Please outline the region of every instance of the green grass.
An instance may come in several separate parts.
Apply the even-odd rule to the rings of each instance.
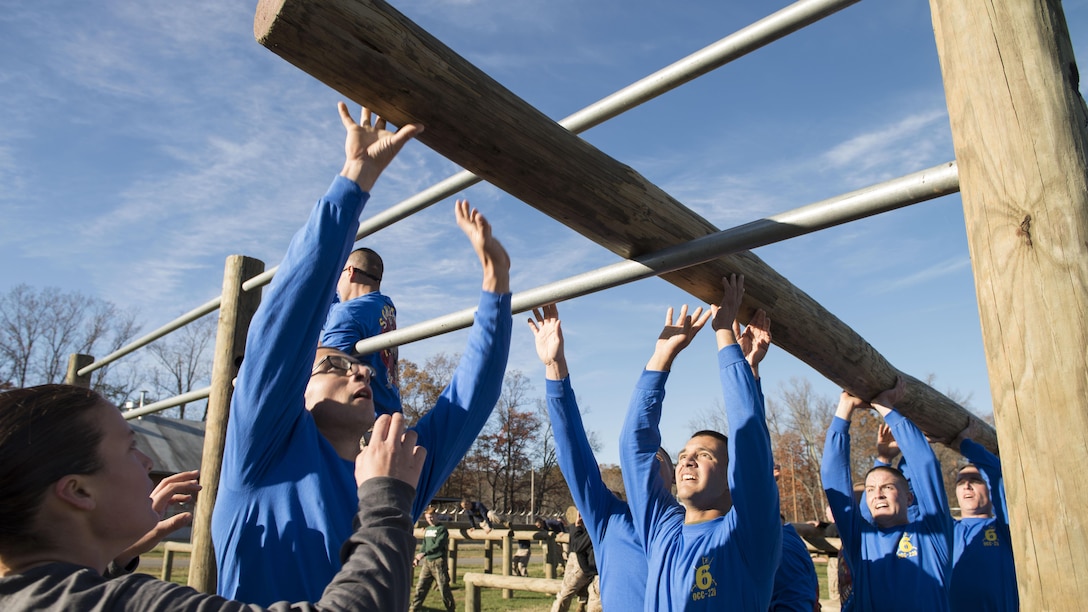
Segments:
[[[501,589],[481,589],[481,609],[486,612],[504,612],[510,610],[533,612],[550,610],[554,595],[513,590],[511,599],[503,599]],[[483,544],[462,543],[459,547],[458,581],[450,585],[459,611],[465,609],[465,594],[463,576],[466,572],[482,572]],[[161,577],[163,550],[161,546],[141,556],[141,562],[136,572]],[[188,579],[188,554],[176,553],[170,580],[178,584],[186,584]],[[433,586],[422,609],[441,612],[445,610],[440,593]],[[531,560],[530,577],[544,578],[542,559],[539,549],[534,549],[534,554]],[[496,545],[494,553],[494,568],[499,571],[501,562],[501,549]],[[412,585],[414,586],[419,573],[414,573]],[[570,610],[577,609],[575,603]]]
[[[502,590],[485,588],[481,592],[481,609],[486,612],[504,612],[514,610],[534,612],[549,611],[554,599],[553,595],[523,591],[512,591],[512,599],[502,599]],[[465,608],[465,593],[463,579],[465,572],[482,572],[482,566],[479,562],[483,557],[483,544],[461,543],[458,552],[458,581],[450,585],[459,611]],[[161,576],[162,547],[157,548],[141,557],[141,563],[137,571],[157,577]],[[170,581],[180,584],[186,584],[188,578],[187,555],[177,552]],[[437,612],[445,611],[438,588],[432,587],[422,609]],[[817,561],[815,567],[820,587],[821,598],[828,599],[827,563]],[[534,548],[529,568],[531,577],[544,578],[540,549]],[[501,555],[500,548],[496,546],[494,553],[494,570],[500,571]],[[414,588],[418,573],[414,573],[412,584]],[[576,602],[571,607],[572,612],[578,607]]]

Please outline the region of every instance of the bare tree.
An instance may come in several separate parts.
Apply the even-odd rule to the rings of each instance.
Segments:
[[[708,430],[720,432],[724,434],[728,431],[728,420],[725,414],[724,407],[720,398],[715,398],[709,407],[700,408],[688,422],[688,426],[692,433],[703,430]]]
[[[430,357],[422,367],[405,359],[400,359],[398,363],[399,373],[400,394],[403,412],[409,425],[413,425],[436,404],[440,395],[450,381],[459,361],[459,355],[448,355],[444,353],[439,353]]]
[[[532,386],[528,378],[520,371],[514,370],[507,373],[503,383],[503,390],[489,425],[476,444],[489,460],[493,471],[485,475],[492,489],[492,502],[508,512],[528,506],[529,473],[532,468],[532,450],[535,438],[541,426],[541,421],[535,411],[522,409],[528,402],[528,396]]]
[[[36,289],[21,283],[0,297],[0,378],[5,378],[15,387],[62,382],[66,371],[69,355],[73,353],[91,354],[112,352],[130,340],[138,331],[135,314],[108,301],[74,291],[62,291],[56,288]],[[131,376],[109,376],[114,367],[97,369],[92,377],[92,387],[118,404],[132,391]]]
[[[214,344],[217,327],[217,318],[205,316],[185,326],[173,333],[147,346],[148,351],[152,356],[156,366],[151,374],[151,383],[164,398],[183,394],[210,383],[212,364],[211,350]],[[185,419],[186,403],[177,407],[178,418]]]

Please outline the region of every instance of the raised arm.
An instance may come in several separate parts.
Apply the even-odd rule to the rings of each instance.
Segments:
[[[769,348],[772,338],[770,329],[771,321],[763,309],[758,309],[742,332],[740,328],[740,322],[734,319],[733,326],[733,332],[744,356],[750,366],[755,379],[759,380],[759,364],[765,356]]]
[[[892,434],[890,427],[886,424],[880,424],[878,428],[876,448],[877,453],[875,461],[877,465],[892,466],[895,460],[900,455],[898,444]]]
[[[710,312],[703,312],[703,307],[698,307],[689,317],[688,312],[688,307],[685,303],[681,308],[679,317],[673,322],[674,309],[670,306],[667,311],[665,325],[662,330],[655,345],[655,349],[648,362],[645,369],[651,371],[670,371],[674,360],[681,351],[688,346],[710,317]]]
[[[657,464],[656,453],[662,442],[659,428],[665,381],[675,357],[687,346],[709,319],[710,313],[698,308],[689,317],[686,304],[681,309],[679,318],[674,321],[674,308],[668,308],[664,327],[658,335],[654,350],[634,390],[620,436],[620,455],[623,479],[635,528],[648,550],[651,544],[654,529],[663,513],[684,512],[661,480]]]
[[[608,518],[613,512],[622,511],[622,503],[613,496],[604,483],[595,457],[589,442],[570,381],[564,347],[564,341],[557,307],[552,304],[533,310],[534,318],[529,319],[529,327],[534,336],[537,353],[545,368],[547,409],[554,436],[557,462],[570,490],[575,505],[581,514],[595,545],[599,545]]]
[[[388,131],[384,119],[378,118],[372,127],[370,111],[362,109],[362,123],[356,125],[343,102],[338,110],[346,131],[344,166],[324,197],[319,200],[304,227],[294,235],[272,284],[266,292],[248,331],[247,354],[240,368],[236,389],[233,394],[223,479],[240,478],[243,482],[254,478],[281,455],[294,426],[305,414],[302,398],[309,376],[319,333],[329,307],[340,271],[353,243],[363,207],[369,196],[368,190],[408,140],[423,128],[416,125],[405,126],[395,133]]]
[[[492,234],[491,225],[479,211],[470,207],[468,200],[457,200],[455,204],[455,212],[458,225],[469,239],[483,267],[483,278],[482,289],[489,292],[503,294],[510,292],[509,278],[510,258],[502,245]]]
[[[557,306],[554,304],[544,305],[541,309],[533,309],[534,318],[528,318],[528,324],[533,334],[537,353],[545,368],[545,376],[547,380],[554,381],[561,380],[569,375],[567,363],[565,358],[564,341]]]
[[[458,200],[455,206],[455,215],[458,225],[468,238],[483,267],[483,289],[467,345],[449,384],[440,396],[434,408],[422,417],[414,429],[418,432],[420,445],[428,449],[428,457],[418,487],[412,513],[413,520],[417,520],[431,500],[466,454],[486,423],[500,396],[510,348],[512,322],[509,277],[510,260],[500,241],[493,236],[491,226],[482,213],[470,207],[468,201]]]
[[[778,491],[773,475],[773,460],[762,395],[755,377],[759,363],[766,353],[770,338],[769,320],[765,315],[754,316],[747,329],[738,338],[736,318],[744,293],[744,277],[733,275],[723,279],[723,299],[717,307],[712,307],[713,321],[718,347],[719,370],[729,430],[728,434],[729,484],[737,525],[736,536],[742,540],[750,563],[755,571],[775,572],[780,554],[782,536]],[[744,353],[745,343],[736,341],[746,338],[748,352]]]
[[[860,553],[860,522],[862,518],[853,496],[853,487],[850,463],[850,440],[849,429],[853,412],[860,408],[870,408],[869,403],[844,391],[841,392],[836,411],[826,437],[821,467],[821,477],[826,496],[842,540],[842,551],[847,557],[848,563],[857,563]]]

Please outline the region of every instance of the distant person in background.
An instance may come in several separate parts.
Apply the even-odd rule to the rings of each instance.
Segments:
[[[474,501],[468,498],[463,498],[461,504],[465,517],[471,524],[471,529],[475,529],[482,528],[488,535],[492,530],[492,521],[496,518],[494,514],[490,512],[482,502],[478,501]]]
[[[587,593],[586,612],[601,612],[602,606],[594,549],[581,515],[577,513],[575,522],[570,529],[569,550],[561,588],[551,608],[551,612],[567,612],[573,599],[583,592]]]
[[[517,542],[517,547],[512,554],[511,567],[511,571],[512,575],[525,577],[529,576],[528,566],[531,558],[531,554],[532,540],[520,539]]]
[[[566,529],[561,521],[554,519],[547,519],[537,516],[534,521],[535,527],[539,530],[548,532],[550,536],[545,542],[545,548],[546,562],[554,567],[558,568],[563,562],[562,553],[559,544],[555,542],[554,536],[560,533],[565,533]]]
[[[368,248],[360,248],[351,252],[340,274],[336,289],[339,301],[330,308],[321,336],[321,345],[335,348],[349,355],[356,355],[355,344],[359,341],[396,329],[396,309],[391,299],[380,291],[385,266],[378,253]],[[392,347],[358,357],[374,371],[370,385],[377,415],[402,412],[398,378],[398,347]]]
[[[428,525],[425,529],[423,541],[419,551],[415,556],[413,564],[421,568],[410,607],[408,612],[418,612],[431,589],[432,584],[437,583],[447,612],[453,612],[455,608],[455,600],[450,587],[450,580],[447,561],[448,557],[448,529],[443,525],[436,522],[435,508],[429,506],[423,516]]]
[[[952,578],[950,592],[951,609],[955,612],[973,610],[1014,611],[1019,609],[1018,592],[1001,466],[998,458],[970,438],[978,436],[974,421],[949,444],[971,462],[957,473],[956,492],[962,518],[955,522]]]

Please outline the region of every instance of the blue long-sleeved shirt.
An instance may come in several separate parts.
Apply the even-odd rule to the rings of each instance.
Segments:
[[[805,544],[793,526],[787,523],[783,525],[782,554],[778,569],[775,574],[773,592],[769,612],[813,612],[819,593],[818,579],[812,559]]]
[[[646,556],[635,529],[628,504],[615,497],[604,484],[599,467],[588,440],[570,381],[569,376],[560,381],[546,380],[547,411],[552,425],[558,464],[571,492],[574,503],[581,514],[593,546],[600,580],[600,594],[602,607],[607,610],[631,611],[642,608],[646,589]]]
[[[964,518],[955,522],[952,560],[953,565],[950,589],[950,602],[952,611],[1015,611],[1020,608],[1002,472],[999,459],[980,445],[968,439],[961,441],[960,452],[966,459],[977,467],[989,490],[994,515],[989,518]]]
[[[864,516],[853,498],[849,459],[850,453],[849,422],[838,417],[834,418],[826,439],[821,473],[826,494],[842,540],[843,550],[852,574],[852,608],[861,611],[879,610],[883,611],[948,610],[948,587],[951,568],[951,541],[953,528],[939,463],[921,431],[894,409],[885,418],[905,458],[911,466],[911,485],[918,508],[905,525],[883,529],[877,527],[870,517]]]
[[[376,336],[396,329],[396,309],[391,299],[378,291],[374,291],[347,301],[334,303],[329,310],[327,318],[321,333],[321,345],[338,349],[350,355],[355,355],[355,345],[359,340]],[[375,371],[371,382],[376,415],[402,412],[397,373],[398,347],[392,347],[358,357]]]
[[[695,524],[685,524],[685,511],[666,488],[658,472],[655,455],[661,440],[659,426],[667,372],[644,371],[636,386],[622,431],[620,443],[622,470],[633,521],[646,550],[648,569],[645,610],[702,610],[738,609],[765,612],[770,604],[774,575],[780,561],[782,533],[777,488],[773,479],[770,440],[758,386],[738,346],[733,344],[718,351],[719,369],[729,427],[728,444],[728,482],[734,506],[722,517]]]
[[[352,245],[367,196],[353,181],[338,176],[300,231],[294,236],[274,281],[252,321],[248,334],[246,357],[241,366],[231,406],[220,484],[212,521],[212,533],[218,568],[218,592],[229,598],[264,605],[277,601],[316,601],[340,566],[339,548],[352,532],[352,520],[357,504],[353,462],[340,458],[318,429],[303,400],[320,332],[342,266]],[[509,349],[511,326],[510,296],[483,292],[467,347],[452,380],[432,410],[415,426],[419,444],[428,451],[411,510],[414,522],[475,440],[499,397]]]

